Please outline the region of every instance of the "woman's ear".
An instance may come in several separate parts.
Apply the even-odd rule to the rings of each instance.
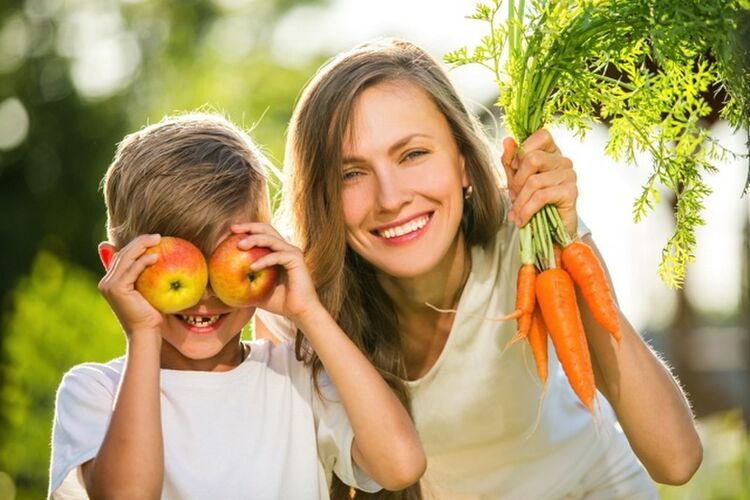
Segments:
[[[465,188],[469,187],[471,183],[471,180],[467,171],[465,163],[465,158],[463,154],[459,155],[460,166],[462,178],[462,187]]]
[[[109,270],[112,259],[116,253],[116,249],[113,245],[108,242],[101,242],[98,246],[98,253],[103,265],[105,270]]]

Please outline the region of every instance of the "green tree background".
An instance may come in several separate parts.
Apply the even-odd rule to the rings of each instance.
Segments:
[[[99,183],[121,137],[170,113],[201,108],[221,112],[248,130],[276,164],[282,161],[284,136],[296,96],[326,55],[305,65],[292,65],[270,50],[274,25],[289,10],[302,4],[323,3],[327,0],[18,0],[0,3],[0,119],[10,98],[16,109],[15,121],[0,120],[0,232],[5,238],[0,257],[0,500],[42,498],[46,492],[55,390],[64,372],[82,361],[105,361],[124,353],[124,339],[117,322],[95,287],[102,273],[95,246],[105,238],[105,215]],[[705,421],[701,428],[706,446],[705,466],[687,488],[662,489],[665,498],[750,498],[750,450],[740,414],[731,413]],[[27,127],[24,140],[16,145],[3,145],[2,136]]]

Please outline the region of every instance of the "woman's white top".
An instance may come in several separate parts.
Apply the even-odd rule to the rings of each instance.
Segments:
[[[517,272],[520,266],[517,228],[508,222],[503,226],[489,247],[473,247],[471,271],[458,305],[451,331],[441,354],[428,373],[418,380],[407,382],[411,395],[414,420],[428,458],[428,467],[422,483],[426,498],[558,499],[563,498],[657,498],[654,487],[616,422],[613,410],[604,397],[597,391],[597,425],[569,386],[550,341],[548,346],[549,372],[544,400],[533,357],[525,341],[503,350],[516,331],[516,321],[497,322],[491,320],[514,310]],[[280,338],[287,338],[294,329],[282,318],[264,312],[258,315],[265,325]]]

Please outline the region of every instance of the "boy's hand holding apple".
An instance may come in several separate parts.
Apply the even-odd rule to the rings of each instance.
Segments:
[[[266,272],[272,270],[276,265],[284,268],[284,274],[267,299],[260,301],[256,305],[273,313],[287,317],[296,323],[309,312],[321,306],[313,283],[304,261],[302,250],[287,242],[271,225],[264,223],[245,223],[234,225],[230,228],[235,235],[228,237],[234,242],[238,252],[245,252],[252,249],[267,249],[271,251],[259,257],[252,265],[251,269],[256,272]]]
[[[111,245],[105,243],[100,246],[100,254],[108,270],[107,274],[100,284],[100,289],[110,303],[127,332],[146,329],[158,331],[163,319],[162,314],[174,314],[192,307],[201,301],[210,278],[213,293],[223,302],[232,307],[252,307],[264,302],[271,295],[278,281],[276,265],[268,264],[257,270],[249,268],[253,262],[271,253],[270,249],[259,247],[240,249],[237,244],[246,235],[242,234],[232,234],[219,244],[207,263],[201,251],[189,241],[175,237],[152,235],[139,236],[117,253]],[[129,272],[121,272],[124,266],[129,268]]]
[[[99,252],[106,269],[106,273],[99,283],[98,288],[113,310],[129,338],[142,332],[151,332],[157,334],[152,336],[160,342],[161,338],[159,333],[163,320],[162,316],[144,297],[136,288],[136,282],[144,270],[153,265],[160,259],[158,253],[148,252],[148,248],[155,248],[160,242],[162,238],[158,235],[140,235],[118,251],[110,243],[102,243],[99,247]]]

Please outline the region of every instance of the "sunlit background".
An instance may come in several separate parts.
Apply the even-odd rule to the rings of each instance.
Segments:
[[[402,36],[418,43],[439,58],[447,51],[478,41],[483,25],[463,18],[473,10],[474,1],[382,0],[194,0],[177,2],[138,0],[30,0],[0,4],[0,224],[5,241],[2,247],[0,352],[0,498],[37,498],[44,495],[54,391],[64,371],[84,360],[105,360],[123,353],[123,339],[116,322],[95,289],[100,271],[95,244],[104,239],[104,210],[98,184],[120,138],[127,133],[172,112],[199,108],[223,112],[251,131],[278,165],[282,163],[284,134],[296,96],[318,66],[330,56],[376,36]],[[551,129],[563,153],[572,159],[579,177],[579,210],[607,261],[621,306],[632,323],[665,356],[691,396],[710,452],[699,475],[687,487],[662,490],[665,498],[736,498],[734,491],[750,494],[750,460],[744,428],[750,408],[748,285],[748,198],[741,195],[749,164],[746,159],[725,162],[707,179],[714,192],[706,201],[705,225],[698,230],[698,247],[683,290],[670,290],[659,281],[656,271],[661,251],[673,229],[671,200],[665,191],[663,202],[641,223],[633,223],[632,206],[650,170],[647,156],[635,166],[617,164],[603,155],[607,128],[596,124],[582,142],[565,129]],[[451,71],[454,81],[474,111],[484,117],[497,145],[505,132],[488,116],[497,95],[490,75],[480,68],[466,67]],[[719,121],[705,124],[723,145],[739,153],[746,152],[746,135]]]

